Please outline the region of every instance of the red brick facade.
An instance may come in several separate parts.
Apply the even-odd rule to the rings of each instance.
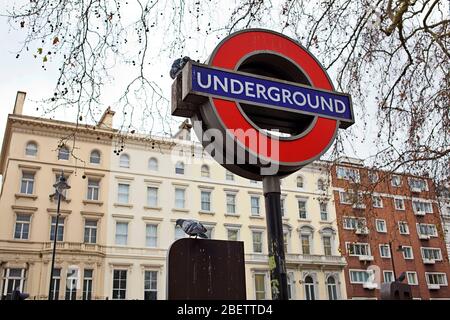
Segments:
[[[395,273],[397,277],[403,272],[416,272],[418,285],[411,285],[413,298],[429,299],[434,298],[450,298],[450,267],[440,219],[434,186],[430,179],[422,178],[427,184],[427,191],[420,191],[412,189],[409,182],[412,177],[404,175],[398,175],[401,180],[400,186],[393,186],[391,181],[392,175],[384,172],[377,172],[378,182],[369,181],[369,170],[362,166],[343,163],[332,167],[332,180],[341,252],[346,258],[348,264],[345,270],[345,275],[348,298],[380,298],[380,290],[376,289],[364,288],[362,283],[358,283],[357,272],[352,272],[353,279],[351,279],[350,270],[365,270],[379,267],[381,280],[383,282],[383,271],[393,271],[395,265]],[[437,234],[427,239],[419,239],[416,223],[436,225]],[[442,261],[428,259],[425,265],[422,256],[421,247],[439,248]],[[365,218],[369,234],[357,234],[356,230],[350,230],[349,225],[355,220],[350,217],[359,218]],[[446,284],[429,286],[425,273],[444,273],[446,278]],[[370,247],[370,255],[361,259],[371,260],[373,256],[373,261],[361,261],[359,256],[350,255],[351,251],[361,255],[361,247],[368,247],[364,244],[355,246],[351,243],[368,243]],[[413,207],[413,200],[423,202],[428,211],[433,211],[424,215],[417,215]],[[392,243],[391,251],[393,258],[382,258],[379,245]],[[400,246],[412,246],[413,259],[405,259],[402,251],[398,250]],[[359,178],[354,179],[345,174],[345,169],[339,169],[339,179],[337,173],[338,167],[358,170]],[[339,192],[357,190],[353,194],[360,192],[362,196],[359,201],[353,196],[351,201]],[[377,232],[376,223],[377,219],[385,221],[387,232]],[[394,197],[403,198],[404,210],[399,210],[395,206]],[[399,228],[399,221],[407,222],[402,224],[402,231],[405,232],[404,225],[408,226],[409,234],[401,234]],[[374,201],[372,195],[382,200],[382,207],[374,207]],[[433,278],[430,282],[434,283],[434,277],[439,277],[441,283],[443,275],[429,276]],[[398,204],[399,209],[401,205],[401,199]],[[409,282],[407,277],[403,283]],[[379,221],[382,227],[384,221]],[[363,228],[358,233],[364,233]],[[358,227],[364,226],[362,222]],[[348,251],[346,243],[350,246]]]

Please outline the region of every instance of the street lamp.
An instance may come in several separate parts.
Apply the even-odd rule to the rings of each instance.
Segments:
[[[58,232],[58,228],[60,212],[60,207],[61,197],[64,197],[63,192],[68,189],[70,189],[70,187],[67,183],[62,170],[57,182],[52,186],[55,188],[55,192],[52,196],[57,196],[57,209],[55,229],[54,236],[52,258],[50,278],[48,300],[52,300],[51,294],[52,288],[52,283],[54,271],[54,267],[56,250],[56,244]]]

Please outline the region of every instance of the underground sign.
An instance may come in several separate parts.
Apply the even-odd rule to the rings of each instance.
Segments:
[[[346,128],[355,123],[350,96],[344,93],[336,92],[326,72],[312,54],[295,41],[281,34],[272,31],[256,29],[249,29],[232,34],[223,40],[212,53],[207,64],[189,62],[178,76],[172,87],[172,115],[191,118],[196,134],[205,148],[219,163],[232,172],[250,179],[261,180],[263,175],[276,175],[282,177],[294,172],[318,158],[330,147],[335,138],[338,128]]]

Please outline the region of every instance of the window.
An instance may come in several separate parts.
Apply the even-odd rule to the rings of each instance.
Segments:
[[[400,198],[394,198],[394,205],[396,210],[405,210],[405,207],[404,200]]]
[[[211,210],[211,192],[209,191],[201,191],[201,210],[204,211],[210,212]]]
[[[87,199],[88,200],[98,201],[99,199],[99,185],[100,181],[97,179],[88,178],[88,182]]]
[[[144,300],[157,300],[157,271],[145,271],[145,275],[144,276],[145,280],[144,287]]]
[[[304,280],[305,298],[307,300],[315,300],[315,287],[314,280],[311,276],[307,275]]]
[[[125,299],[126,297],[127,277],[127,270],[113,270],[113,287],[112,298],[115,299]]]
[[[7,300],[10,300],[13,292],[17,289],[18,289],[22,292],[24,287],[26,271],[25,269],[15,268],[9,268],[4,270],[4,274],[2,290],[3,290],[2,294],[5,296]]]
[[[394,282],[394,275],[393,271],[383,271],[384,282],[387,283]]]
[[[302,176],[297,176],[297,188],[304,188],[304,181]]]
[[[302,233],[301,238],[302,254],[311,254],[311,243],[310,239],[312,237],[308,234],[303,234]]]
[[[22,173],[21,186],[20,193],[25,194],[33,194],[35,175],[33,172],[24,172]]]
[[[186,237],[186,235],[184,231],[183,232],[182,228],[177,225],[175,227],[175,240],[176,240]]]
[[[289,241],[290,239],[290,233],[288,229],[283,228],[283,239],[284,249],[285,253],[291,252],[290,251]]]
[[[436,226],[433,224],[427,224],[419,223],[421,224],[416,224],[417,232],[420,237],[420,235],[432,237],[436,237],[438,236]]]
[[[417,192],[423,191],[427,191],[428,189],[426,181],[422,179],[416,178],[409,178],[409,184],[411,191],[419,191]]]
[[[401,177],[397,175],[393,175],[391,178],[391,185],[395,187],[399,187],[401,184]]]
[[[427,280],[427,284],[436,284],[446,286],[448,285],[447,280],[446,274],[444,273],[437,273],[425,272],[426,280]]]
[[[25,149],[25,154],[28,156],[36,157],[37,153],[37,144],[34,142],[28,142]]]
[[[97,220],[85,220],[84,235],[84,242],[87,243],[94,244],[96,243],[97,235]]]
[[[59,300],[60,285],[61,277],[61,269],[59,268],[55,268],[53,272],[53,276],[50,287],[50,300]]]
[[[368,174],[368,176],[370,183],[374,183],[378,182],[378,173],[373,171],[369,171]]]
[[[376,219],[376,228],[377,232],[386,233],[387,231],[386,225],[386,221],[382,219]]]
[[[128,229],[128,223],[126,222],[116,222],[116,227],[115,244],[118,245],[127,245]]]
[[[63,217],[59,217],[58,220],[57,240],[58,241],[63,241],[64,231],[64,224],[65,218]],[[56,217],[52,217],[51,220],[50,240],[53,241],[54,241],[55,235],[56,221]]]
[[[251,215],[254,216],[259,216],[260,214],[260,198],[256,196],[251,196]]]
[[[175,191],[175,208],[182,209],[186,208],[185,207],[185,189],[180,188],[176,188]]]
[[[265,274],[260,274],[258,273],[254,275],[255,283],[255,299],[258,300],[262,300],[266,299],[265,280]]]
[[[119,166],[123,168],[129,168],[130,164],[130,159],[129,155],[125,154],[121,154],[123,155],[120,155],[119,162]]]
[[[93,288],[92,290],[93,284],[93,270],[91,269],[84,269],[83,282],[83,294],[82,299],[85,300],[92,300],[92,294]]]
[[[76,268],[69,268],[67,271],[66,281],[66,285],[65,300],[76,300],[76,295],[78,284],[78,269]]]
[[[184,164],[183,162],[177,162],[175,168],[175,173],[178,174],[183,175],[185,171]]]
[[[146,246],[149,247],[157,247],[157,225],[153,224],[146,224]]]
[[[374,196],[376,195],[372,196],[373,207],[376,208],[381,208],[383,207],[382,198],[379,196]]]
[[[327,221],[328,219],[327,203],[325,202],[320,202],[319,204],[320,208],[320,213],[322,222],[323,221]]]
[[[285,198],[283,197],[281,197],[280,202],[281,216],[284,217],[285,215]]]
[[[317,184],[317,186],[318,190],[322,191],[326,191],[326,187],[325,183],[323,179],[318,179]]]
[[[408,225],[406,221],[399,221],[398,224],[400,234],[405,234],[405,235],[409,234],[409,229]]]
[[[69,149],[65,146],[63,146],[59,148],[58,153],[58,159],[61,160],[69,160],[70,153]]]
[[[230,214],[236,214],[236,196],[237,195],[228,193],[227,192],[226,197],[227,213]]]
[[[324,235],[322,238],[324,251],[324,255],[327,256],[331,256],[332,254],[332,244],[331,239],[333,238],[329,235]]]
[[[148,169],[152,171],[158,171],[158,162],[156,158],[153,157],[148,160]]]
[[[306,202],[306,200],[302,199],[298,199],[298,206],[299,218],[302,219],[307,219]]]
[[[356,284],[362,284],[370,281],[370,280],[373,275],[373,271],[371,270],[351,270],[349,271],[350,275],[350,282]]]
[[[227,239],[230,241],[238,241],[239,239],[239,229],[234,229],[231,228],[227,229]]]
[[[369,243],[346,243],[346,245],[347,253],[351,256],[371,255]]]
[[[340,203],[345,204],[352,204],[353,202],[353,196],[352,194],[348,192],[344,192],[340,191],[339,194],[340,199]]]
[[[412,201],[414,212],[434,213],[433,212],[433,211],[431,203],[418,200],[414,200]]]
[[[442,259],[441,249],[437,248],[435,248],[421,247],[422,258],[425,260],[425,259],[430,260],[441,261]]]
[[[326,283],[327,287],[328,297],[329,300],[338,300],[337,286],[336,282],[337,282],[334,276],[328,276]]]
[[[152,207],[157,207],[158,205],[158,188],[156,187],[147,187],[147,206]]]
[[[30,223],[31,219],[31,215],[27,214],[17,214],[16,216],[16,220],[14,234],[14,239],[18,239],[25,240],[29,239]]]
[[[294,299],[295,295],[295,281],[293,272],[288,272],[286,276],[287,276],[288,297],[288,300],[290,300]]]
[[[130,185],[128,184],[119,183],[118,186],[118,202],[122,204],[128,204],[129,202],[129,193]]]
[[[351,168],[343,167],[337,167],[337,178],[340,179],[348,180],[356,183],[360,182],[360,177],[359,170]]]
[[[262,232],[260,231],[252,231],[253,243],[253,252],[256,253],[262,253]]]
[[[383,258],[390,258],[391,256],[390,252],[390,248],[389,244],[381,244],[379,245],[380,257]]]
[[[204,225],[207,231],[205,233],[208,238],[208,239],[212,239],[213,237],[213,233],[214,227],[210,225],[208,226],[209,225]]]
[[[418,281],[417,274],[416,272],[412,272],[408,271],[410,272],[406,272],[407,276],[407,283],[410,285],[418,285]]]
[[[415,258],[413,256],[413,251],[411,246],[402,246],[402,251],[404,259],[411,259]]]
[[[349,230],[353,230],[366,227],[366,219],[364,218],[347,217],[343,217],[343,225],[344,229]]]
[[[90,163],[93,164],[100,164],[101,157],[100,156],[100,152],[97,150],[93,150],[90,155]]]
[[[204,177],[209,178],[210,176],[210,170],[208,165],[202,165],[201,168],[201,176]]]
[[[227,170],[226,171],[226,176],[225,176],[227,181],[234,181],[234,174]]]

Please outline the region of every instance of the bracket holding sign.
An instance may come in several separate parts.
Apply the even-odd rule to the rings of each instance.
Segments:
[[[271,262],[272,294],[275,299],[287,299],[287,289],[280,201],[280,179],[296,171],[320,157],[333,143],[339,128],[346,129],[355,122],[350,95],[336,92],[326,72],[314,56],[298,43],[282,34],[262,29],[248,29],[229,35],[215,49],[206,64],[189,62],[177,77],[172,86],[172,115],[191,118],[196,135],[205,148],[220,164],[233,173],[252,180],[262,180],[266,205],[269,247],[269,258]],[[208,131],[219,131],[224,139],[213,139]],[[265,170],[270,167],[276,171]]]

